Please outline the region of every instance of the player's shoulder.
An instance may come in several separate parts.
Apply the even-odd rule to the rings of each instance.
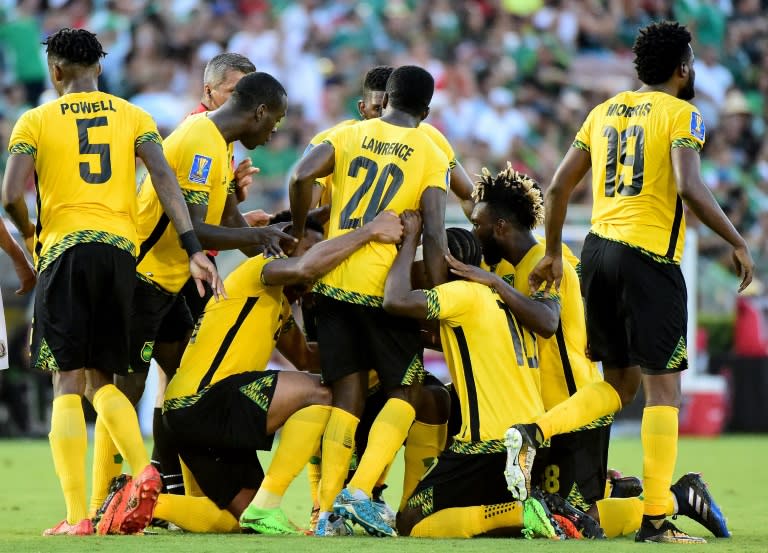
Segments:
[[[310,142],[310,146],[315,146],[323,142],[327,138],[334,133],[340,130],[351,126],[360,122],[353,119],[349,119],[340,122],[333,126],[327,129],[325,129],[319,132],[312,138]]]

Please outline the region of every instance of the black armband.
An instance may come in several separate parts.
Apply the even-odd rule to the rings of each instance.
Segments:
[[[179,237],[182,247],[187,253],[189,257],[203,250],[199,240],[193,230],[190,230],[178,236]]]

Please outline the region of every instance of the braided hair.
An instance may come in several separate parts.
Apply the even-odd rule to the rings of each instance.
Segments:
[[[483,168],[479,179],[475,184],[472,196],[476,203],[486,202],[494,215],[516,224],[525,229],[531,230],[544,221],[544,209],[542,192],[537,182],[532,178],[513,169],[511,163],[507,162],[507,168],[493,177],[487,168]]]
[[[459,261],[468,265],[479,266],[482,259],[482,252],[480,243],[474,235],[469,231],[465,229],[457,227],[446,228],[448,248],[451,255]]]
[[[46,46],[47,55],[69,63],[85,66],[90,66],[95,64],[107,54],[103,49],[95,34],[83,29],[62,28],[47,38],[42,44]]]

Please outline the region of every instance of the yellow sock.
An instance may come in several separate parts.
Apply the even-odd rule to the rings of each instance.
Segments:
[[[423,423],[417,420],[413,424],[409,431],[405,446],[404,458],[405,464],[404,470],[403,493],[399,510],[402,510],[415,489],[418,483],[426,471],[443,450],[445,446],[447,435],[447,423],[436,425]]]
[[[312,455],[320,445],[320,441],[327,424],[331,411],[330,406],[313,405],[300,410],[289,417],[283,426],[279,444],[265,477],[252,504],[261,508],[273,508],[278,507],[286,489],[301,471]]]
[[[468,538],[486,533],[501,528],[523,528],[523,505],[519,502],[506,503],[487,506],[476,506],[444,509],[429,515],[414,526],[411,531],[410,536],[415,537],[447,538]]]
[[[374,486],[387,464],[391,463],[395,455],[403,443],[414,420],[415,410],[408,402],[394,398],[390,398],[377,416],[372,425],[366,450],[352,479],[347,486],[351,489],[358,489],[370,497]]]
[[[49,438],[55,470],[61,486],[65,500],[67,521],[71,524],[75,524],[88,516],[87,507],[85,473],[85,465],[87,445],[87,435],[81,397],[76,394],[66,394],[58,397],[53,400],[51,423]]]
[[[676,463],[678,440],[678,409],[670,406],[654,406],[644,408],[641,429],[641,438],[643,449],[643,466],[644,514],[653,517],[665,515],[669,506],[670,487]]]
[[[92,487],[89,511],[89,517],[93,517],[108,495],[108,489],[112,479],[120,474],[122,469],[122,457],[116,447],[101,417],[97,417],[94,430],[94,444],[92,474]]]
[[[342,409],[333,406],[322,441],[321,478],[319,496],[319,500],[321,512],[332,512],[334,500],[341,490],[348,471],[350,461],[353,452],[355,431],[359,423],[359,419],[353,415]]]
[[[318,505],[319,501],[319,488],[321,477],[321,448],[318,447],[315,453],[311,456],[307,465],[307,473],[311,496],[313,505]]]
[[[547,440],[556,435],[578,429],[601,417],[615,413],[621,409],[621,400],[615,389],[605,381],[600,381],[591,384],[579,390],[567,400],[557,405],[536,420],[536,423],[542,431],[543,439]]]
[[[643,512],[643,500],[634,496],[633,498],[613,498],[603,499],[596,502],[597,507],[600,519],[600,525],[604,530],[607,538],[612,538],[632,533],[638,530],[641,524]]]
[[[98,415],[102,420],[119,451],[128,463],[134,477],[138,476],[149,463],[149,456],[143,442],[135,409],[126,396],[113,385],[109,384],[100,388],[94,395],[93,406]]]
[[[228,511],[219,509],[217,505],[207,497],[196,497],[168,494],[159,494],[153,517],[170,522],[189,532],[200,533],[221,533],[240,532],[239,521]]]

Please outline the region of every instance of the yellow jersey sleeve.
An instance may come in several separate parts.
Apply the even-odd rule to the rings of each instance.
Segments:
[[[457,280],[442,284],[432,289],[424,291],[427,301],[428,311],[427,320],[433,320],[437,319],[448,323],[459,324],[460,320],[468,313],[472,311],[477,302],[476,297],[478,288],[465,281]]]
[[[217,177],[226,181],[227,193],[229,189],[231,180],[231,160],[228,149],[224,153],[217,142],[188,139],[179,142],[178,147],[172,151],[173,160],[172,165],[186,202],[193,205],[208,205],[212,185],[216,184]],[[225,175],[220,176],[216,168],[221,168],[226,165]],[[223,155],[226,160],[221,160]]]
[[[19,118],[14,127],[10,138],[8,150],[10,154],[23,154],[30,155],[36,158],[37,154],[39,132],[40,132],[42,110],[31,110],[26,112]]]
[[[156,123],[150,115],[145,111],[137,107],[136,109],[135,127],[134,134],[136,138],[134,142],[134,149],[137,150],[141,144],[148,142],[162,144],[162,140],[159,134]]]
[[[704,146],[706,129],[703,118],[696,108],[688,103],[686,108],[681,109],[673,120],[671,130],[671,148],[690,148],[700,152]]]
[[[442,133],[438,129],[426,122],[422,122],[419,126],[429,137],[433,142],[445,155],[449,162],[450,169],[454,168],[457,162],[455,152],[450,143]]]

